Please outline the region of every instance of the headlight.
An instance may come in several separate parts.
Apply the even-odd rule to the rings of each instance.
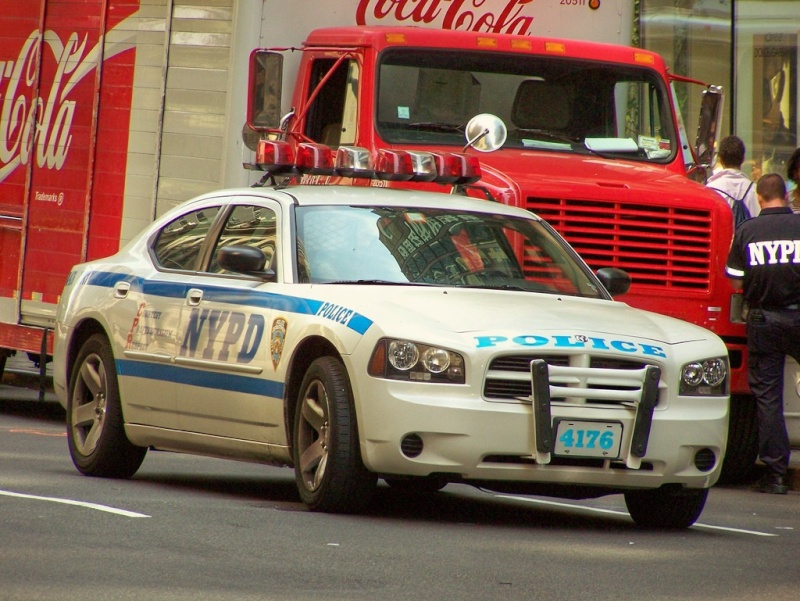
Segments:
[[[465,380],[463,357],[457,353],[441,348],[405,340],[397,340],[381,339],[375,347],[368,366],[368,373],[374,377],[398,380],[443,383],[463,384]]]
[[[728,363],[727,358],[712,358],[686,364],[682,368],[681,373],[680,394],[692,396],[721,396],[728,393]]]

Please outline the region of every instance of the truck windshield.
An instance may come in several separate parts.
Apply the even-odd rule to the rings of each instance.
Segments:
[[[428,49],[388,49],[381,57],[378,86],[377,131],[386,142],[419,145],[464,145],[464,125],[476,114],[491,113],[501,118],[508,126],[509,134],[504,147],[580,153],[593,151],[631,160],[665,162],[672,160],[680,145],[674,126],[666,87],[656,72],[648,68],[566,58],[494,53],[439,51]]]
[[[608,298],[591,272],[566,246],[551,228],[538,220],[444,209],[367,206],[314,206],[296,208],[297,235],[296,254],[299,279],[304,282],[330,284],[375,284],[452,286],[537,292],[598,298]]]

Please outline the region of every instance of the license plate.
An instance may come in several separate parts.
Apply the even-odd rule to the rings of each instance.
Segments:
[[[609,459],[615,459],[619,457],[622,434],[622,424],[615,422],[585,421],[560,419],[556,421],[555,447],[554,454],[559,456],[578,457],[589,457]]]

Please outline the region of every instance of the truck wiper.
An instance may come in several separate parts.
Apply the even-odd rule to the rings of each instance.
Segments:
[[[407,129],[415,129],[427,131],[448,133],[452,132],[459,133],[463,133],[464,129],[464,125],[456,125],[444,122],[415,122],[403,125]]]

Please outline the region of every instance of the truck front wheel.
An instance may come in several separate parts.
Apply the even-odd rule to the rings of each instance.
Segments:
[[[750,479],[753,475],[758,452],[758,441],[757,408],[755,398],[751,395],[737,395],[730,398],[729,424],[726,451],[719,480],[719,484],[734,484],[744,482]]]
[[[639,527],[649,529],[682,529],[690,527],[699,517],[704,507],[708,493],[708,489],[686,489],[667,485],[654,490],[630,491],[624,494],[626,505],[633,520]]]

